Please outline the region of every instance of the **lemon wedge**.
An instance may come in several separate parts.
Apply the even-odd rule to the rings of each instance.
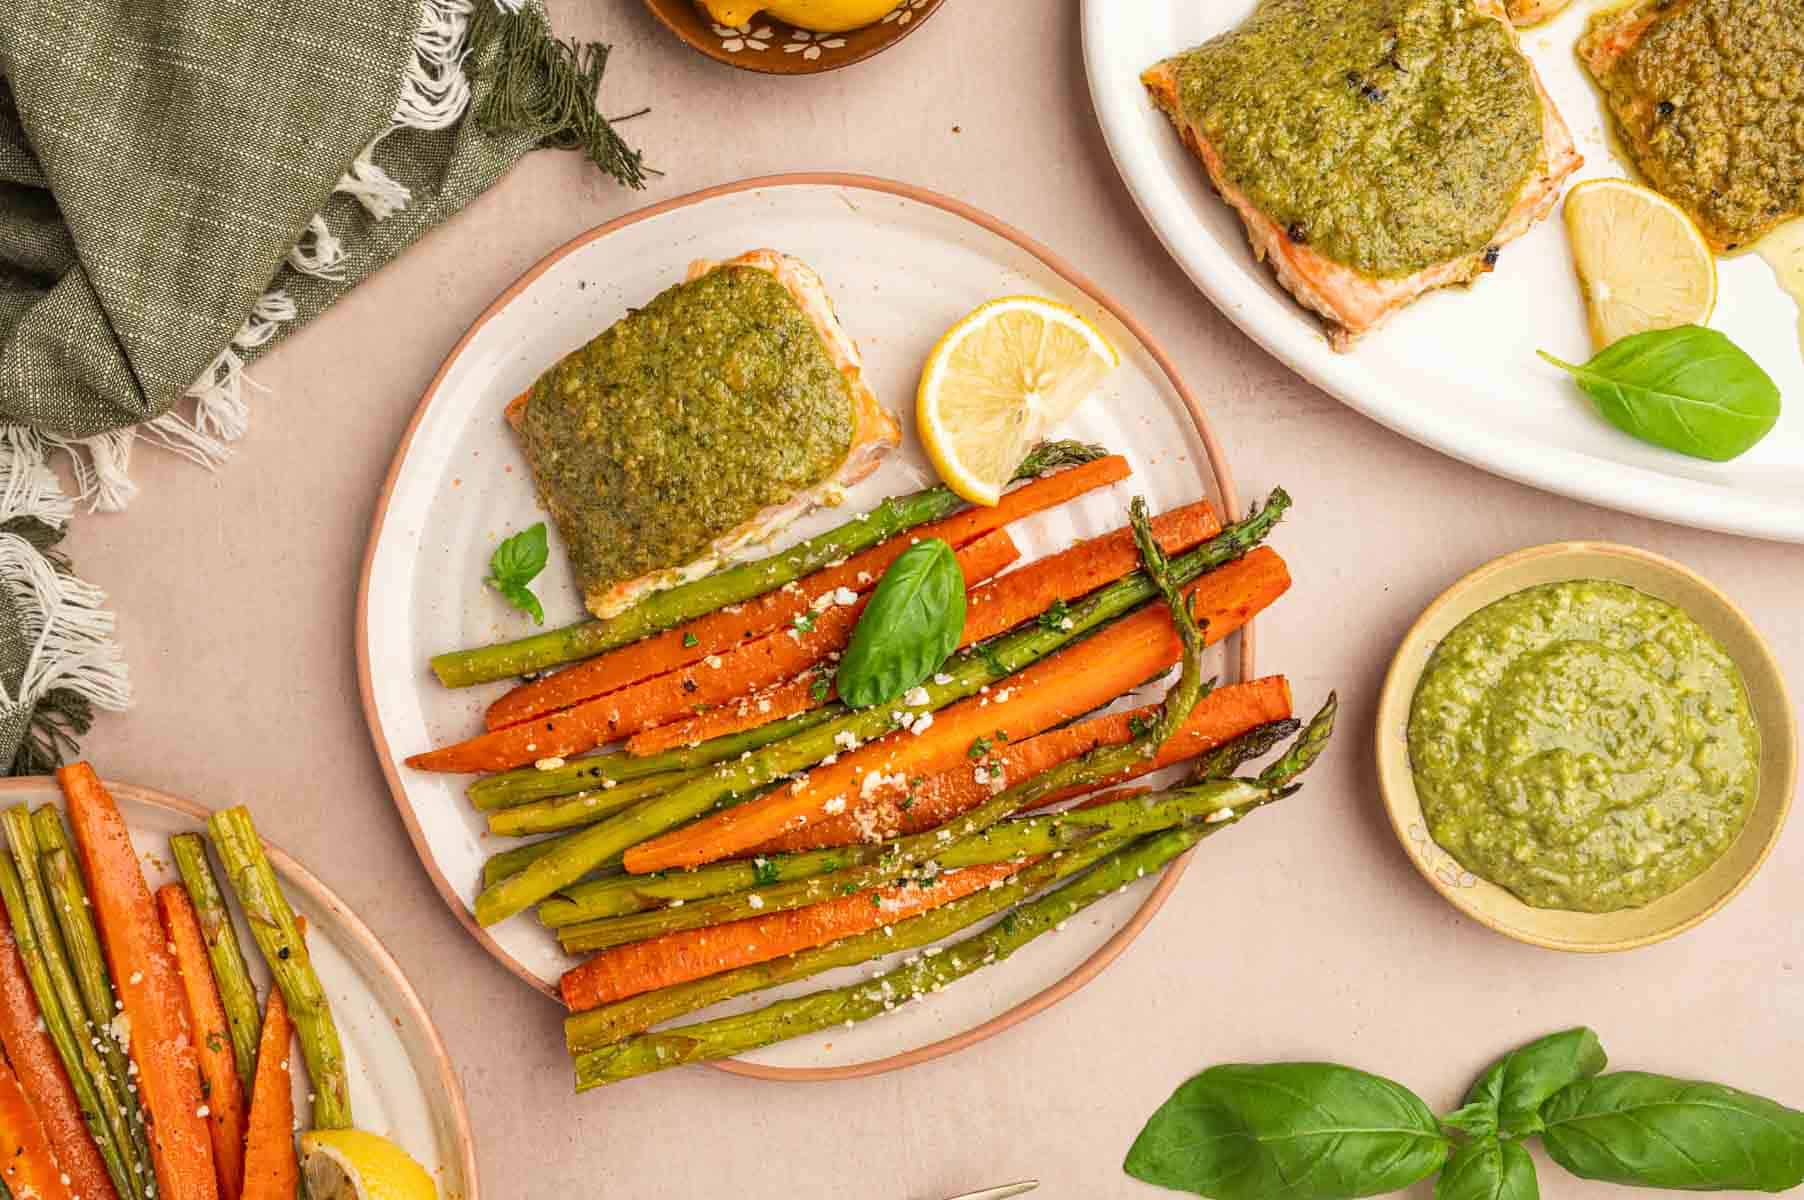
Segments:
[[[302,1166],[308,1193],[313,1200],[437,1200],[437,1189],[429,1173],[394,1142],[378,1135],[356,1130],[311,1130],[300,1136]]]
[[[1059,426],[1120,362],[1119,353],[1095,327],[1068,306],[1041,297],[1015,296],[987,302],[961,320],[943,335],[927,359],[917,394],[917,427],[930,459],[944,482],[966,501],[987,506],[995,505],[1025,455],[1052,430]]]
[[[1587,304],[1592,337],[1598,350],[1634,334],[1688,324],[1706,324],[1713,312],[1717,290],[1716,260],[1707,242],[1687,213],[1659,193],[1622,179],[1601,179],[1576,185],[1563,205],[1573,256]]]

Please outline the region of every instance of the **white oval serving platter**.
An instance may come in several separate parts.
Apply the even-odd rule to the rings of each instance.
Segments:
[[[1592,354],[1582,304],[1559,212],[1504,249],[1499,267],[1469,290],[1449,289],[1425,297],[1343,355],[1329,348],[1318,321],[1279,288],[1267,266],[1254,261],[1238,217],[1211,190],[1201,166],[1181,145],[1166,117],[1156,110],[1137,77],[1146,67],[1238,25],[1254,8],[1253,0],[1201,4],[1171,0],[1084,0],[1081,16],[1086,69],[1095,109],[1118,170],[1158,237],[1199,288],[1241,329],[1306,379],[1386,426],[1445,454],[1532,486],[1680,524],[1781,540],[1804,541],[1804,358],[1800,351],[1796,310],[1762,259],[1746,253],[1720,261],[1720,297],[1712,325],[1730,335],[1776,379],[1788,405],[1778,426],[1759,446],[1731,464],[1708,463],[1646,445],[1606,424],[1565,376],[1536,357],[1537,348],[1579,363]],[[1522,31],[1521,38],[1587,161],[1576,179],[1630,175],[1607,134],[1605,111],[1572,50],[1595,4],[1581,0],[1551,23]]]

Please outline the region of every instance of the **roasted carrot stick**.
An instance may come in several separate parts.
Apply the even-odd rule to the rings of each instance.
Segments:
[[[201,1087],[201,1076],[180,975],[123,819],[98,777],[85,762],[57,770],[109,965],[131,1030],[129,1050],[137,1069],[139,1093],[147,1114],[154,1168],[161,1200],[216,1200],[219,1194]]]
[[[66,1174],[58,1161],[39,1116],[10,1065],[0,1060],[0,1178],[11,1196],[33,1200],[73,1200],[72,1177]]]
[[[971,590],[961,647],[975,644],[1035,617],[1054,612],[1056,603],[1073,600],[1128,573],[1139,564],[1131,530],[1124,528],[1035,561]],[[816,687],[814,679],[796,679],[710,711],[636,734],[625,745],[630,754],[645,755],[758,726],[827,702],[830,691]],[[1167,554],[1178,554],[1215,535],[1221,526],[1206,500],[1178,509],[1154,519],[1153,530]]]
[[[244,1178],[244,1147],[247,1117],[242,1083],[238,1074],[225,1010],[212,971],[205,942],[191,898],[181,883],[170,883],[155,894],[160,915],[179,968],[201,1072],[220,1194],[226,1200],[239,1200]]]
[[[755,846],[844,810],[859,796],[863,776],[875,772],[909,778],[951,768],[968,756],[982,757],[981,746],[1022,740],[1108,702],[1176,663],[1181,647],[1167,608],[1151,604],[992,687],[987,694],[970,697],[940,712],[925,733],[897,731],[813,769],[805,778],[641,844],[625,852],[626,869],[636,873],[695,866],[744,853]],[[1282,558],[1268,547],[1260,547],[1241,559],[1205,575],[1185,589],[1210,644],[1227,636],[1289,588],[1289,574]]]
[[[249,1116],[248,1140],[244,1156],[243,1200],[294,1200],[297,1194],[299,1169],[294,1138],[295,1114],[290,1070],[292,1029],[280,988],[270,987],[260,1042]]]
[[[755,728],[807,711],[825,703],[832,694],[832,680],[810,671],[688,718],[647,729],[626,740],[624,747],[633,756],[647,756],[686,746],[693,746],[720,736]]]
[[[977,891],[1027,865],[1025,861],[981,865],[940,874],[931,884],[893,886],[843,896],[812,905],[721,925],[681,931],[604,950],[562,975],[560,994],[571,1011],[580,1011],[647,991],[762,962],[903,920]]]
[[[910,834],[937,827],[992,795],[989,785],[977,783],[969,761],[911,784],[907,781],[889,781],[856,801],[845,812],[808,825],[754,848],[753,854],[770,854],[845,845],[860,841]],[[1290,688],[1284,676],[1273,676],[1217,689],[1198,703],[1185,725],[1161,746],[1154,758],[1097,786],[1108,786],[1176,764],[1266,723],[1291,716]],[[1009,781],[1023,780],[1103,745],[1126,743],[1134,736],[1134,724],[1156,716],[1157,705],[1089,718],[1021,741],[995,746],[988,759]],[[1042,806],[1070,798],[1076,791],[1048,796]]]
[[[562,709],[730,650],[745,639],[778,630],[809,609],[819,596],[845,588],[861,594],[869,591],[897,556],[921,538],[940,538],[958,549],[1012,522],[1063,503],[1083,493],[1125,479],[1130,470],[1124,457],[1109,456],[1036,480],[1006,494],[995,508],[970,508],[940,521],[920,526],[753,601],[721,609],[683,625],[601,655],[510,691],[491,706],[486,716],[487,728],[497,729]]]
[[[32,1103],[61,1171],[69,1177],[70,1192],[84,1200],[117,1200],[117,1193],[83,1117],[80,1102],[43,1023],[38,1005],[4,910],[0,908],[0,1047]]]
[[[569,756],[693,713],[700,707],[725,703],[765,683],[791,677],[845,644],[866,600],[848,595],[849,604],[829,606],[796,619],[800,623],[747,642],[725,655],[711,655],[700,664],[649,679],[571,708],[484,734],[455,745],[411,757],[407,764],[425,770],[461,772],[510,769],[544,758]],[[968,585],[993,575],[1015,560],[1020,553],[1005,530],[994,531],[956,552]]]

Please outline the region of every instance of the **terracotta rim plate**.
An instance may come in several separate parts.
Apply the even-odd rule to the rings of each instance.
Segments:
[[[841,33],[818,33],[793,26],[760,13],[744,24],[733,28],[712,22],[694,0],[645,0],[646,9],[668,30],[694,50],[714,60],[744,70],[771,75],[808,75],[835,70],[868,59],[903,40],[943,6],[943,0],[900,0],[890,12],[867,26]]]
[[[480,1190],[472,1133],[459,1080],[448,1053],[421,1000],[381,941],[320,881],[282,849],[266,842],[266,849],[291,904],[309,923],[309,944],[345,1045],[353,1107],[362,1128],[394,1138],[432,1173],[443,1200],[478,1200]],[[167,848],[173,833],[202,831],[210,811],[200,804],[137,785],[106,781],[128,824],[151,888],[177,879]],[[0,781],[0,805],[53,803],[63,808],[61,792],[51,780],[39,777]],[[269,987],[268,973],[247,940],[245,957],[260,988]],[[230,900],[242,939],[249,932],[235,900]]]
[[[399,760],[419,746],[468,735],[501,685],[451,692],[438,686],[425,665],[437,650],[518,636],[532,627],[481,586],[488,554],[505,533],[542,519],[519,455],[500,419],[500,407],[551,363],[681,276],[688,261],[769,245],[796,255],[819,269],[843,321],[865,352],[868,379],[908,426],[918,366],[939,334],[972,307],[995,296],[1033,291],[1064,299],[1095,320],[1123,353],[1123,365],[1063,432],[1128,454],[1136,468],[1130,482],[1014,526],[1026,559],[1121,525],[1129,494],[1146,493],[1155,510],[1209,495],[1229,514],[1240,508],[1223,452],[1197,398],[1147,331],[1125,309],[1053,252],[1005,224],[956,200],[888,180],[840,174],[797,174],[749,180],[669,200],[594,229],[553,252],[499,297],[456,346],[431,384],[402,440],[378,504],[359,591],[357,648],[363,708],[390,788],[422,860],[451,909],[496,959],[549,997],[567,961],[529,915],[482,931],[468,910],[484,858],[496,847],[462,795],[467,778],[411,772]],[[812,1079],[866,1075],[920,1062],[969,1046],[1046,1008],[1097,975],[1132,941],[1176,886],[1180,865],[1148,892],[1106,900],[1047,949],[945,993],[836,1038],[824,1035],[768,1049],[725,1069],[771,1078]],[[852,495],[841,514],[934,481],[911,435]],[[552,625],[583,615],[559,548],[536,585]],[[1251,677],[1254,650],[1249,632],[1233,654],[1217,649],[1224,677]],[[818,513],[788,536],[803,536],[844,517]]]
[[[1443,897],[1479,923],[1520,941],[1556,950],[1596,953],[1633,949],[1668,939],[1699,924],[1725,906],[1755,875],[1779,838],[1797,782],[1797,725],[1782,671],[1762,637],[1733,601],[1689,568],[1649,552],[1617,544],[1580,541],[1529,548],[1485,564],[1453,585],[1430,605],[1405,636],[1389,670],[1379,702],[1376,735],[1381,790],[1391,823],[1411,862]],[[1435,647],[1461,621],[1488,604],[1531,586],[1578,579],[1603,579],[1622,583],[1681,608],[1722,644],[1741,671],[1762,743],[1759,792],[1743,831],[1723,856],[1690,883],[1646,906],[1605,915],[1530,908],[1506,890],[1468,873],[1429,837],[1412,776],[1406,740],[1411,705],[1418,682]]]
[[[1720,295],[1713,322],[1765,367],[1792,402],[1767,440],[1733,463],[1709,464],[1646,445],[1607,425],[1563,374],[1536,358],[1537,348],[1578,363],[1591,357],[1587,325],[1559,213],[1503,248],[1499,268],[1469,289],[1446,289],[1412,305],[1345,355],[1329,348],[1318,321],[1278,288],[1267,265],[1254,261],[1237,215],[1212,192],[1200,165],[1179,143],[1167,119],[1155,109],[1137,78],[1145,68],[1239,24],[1255,0],[1202,4],[1154,0],[1133,4],[1083,0],[1084,59],[1093,103],[1116,166],[1137,204],[1175,261],[1230,320],[1298,374],[1378,422],[1442,453],[1531,486],[1685,525],[1789,541],[1804,541],[1804,403],[1804,367],[1794,307],[1759,256],[1743,255],[1719,261]],[[1573,180],[1629,174],[1614,150],[1597,95],[1571,50],[1594,5],[1574,5],[1552,23],[1522,31],[1521,45],[1534,61],[1587,162]]]

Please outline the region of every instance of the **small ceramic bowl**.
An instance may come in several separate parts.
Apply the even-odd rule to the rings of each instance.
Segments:
[[[943,0],[900,0],[897,6],[873,24],[842,33],[816,33],[794,27],[760,13],[744,26],[728,27],[713,22],[695,0],[646,0],[647,9],[666,27],[689,46],[712,59],[742,69],[774,75],[816,74],[850,65],[878,53],[903,39],[943,6]]]
[[[1457,582],[1430,605],[1406,635],[1392,663],[1381,694],[1377,718],[1377,760],[1383,799],[1398,837],[1410,859],[1438,892],[1469,917],[1517,940],[1557,950],[1596,953],[1633,949],[1667,939],[1695,926],[1723,907],[1756,873],[1777,840],[1789,808],[1797,777],[1797,729],[1793,710],[1779,666],[1754,626],[1730,599],[1697,574],[1670,560],[1629,546],[1592,542],[1568,542],[1526,549],[1488,563]],[[1722,644],[1741,671],[1761,741],[1760,783],[1755,805],[1739,837],[1716,862],[1682,888],[1642,907],[1602,915],[1536,908],[1467,871],[1430,838],[1412,774],[1406,738],[1413,695],[1434,649],[1464,618],[1503,597],[1540,584],[1587,579],[1614,580],[1679,607]]]

